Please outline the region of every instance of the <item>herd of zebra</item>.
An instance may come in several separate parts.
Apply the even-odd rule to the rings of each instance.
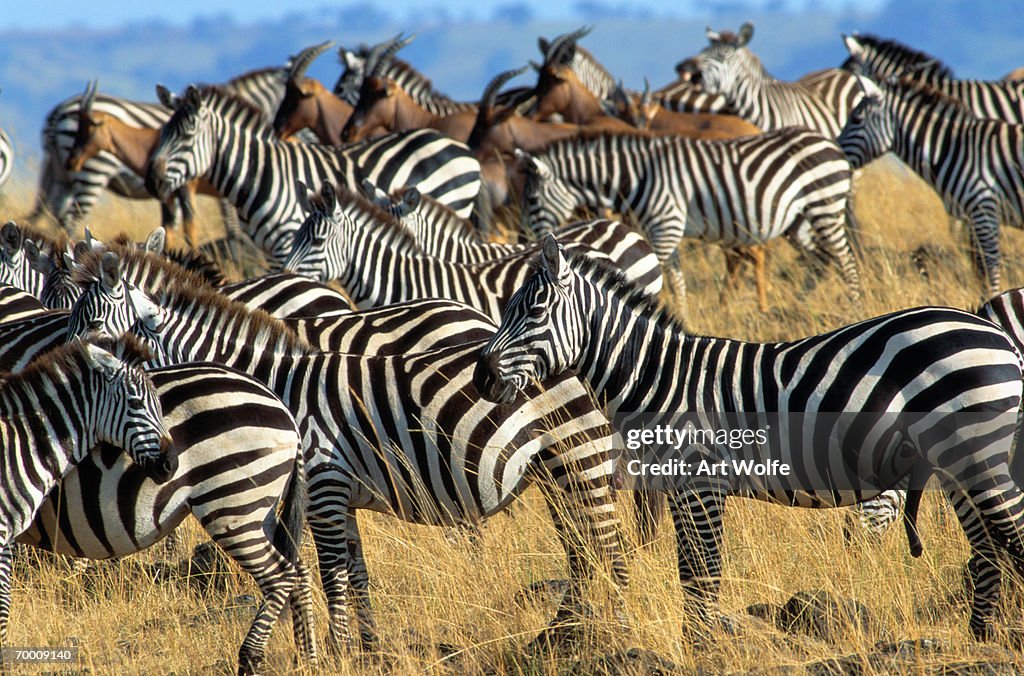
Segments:
[[[167,536],[189,513],[258,585],[264,599],[238,654],[241,674],[260,671],[272,625],[288,604],[299,654],[311,664],[318,658],[308,569],[298,553],[304,527],[312,531],[329,617],[329,646],[374,649],[377,639],[356,510],[383,511],[415,523],[470,527],[506,508],[532,483],[540,487],[567,556],[570,583],[545,642],[580,620],[586,585],[601,564],[623,588],[629,579],[616,495],[624,470],[621,421],[638,414],[669,422],[676,414],[799,413],[809,428],[778,433],[774,450],[797,469],[791,483],[771,488],[716,475],[634,493],[642,538],[652,538],[664,493],[676,531],[679,574],[699,636],[715,619],[725,497],[739,495],[807,508],[858,505],[864,525],[882,530],[902,514],[913,554],[921,553],[915,517],[924,485],[934,473],[950,500],[971,547],[972,633],[991,637],[1004,557],[1024,575],[1024,476],[1011,463],[1024,382],[1024,290],[998,294],[974,313],[935,306],[899,311],[790,343],[750,343],[693,335],[656,297],[665,288],[682,308],[686,287],[680,240],[697,237],[724,247],[731,282],[744,260],[755,262],[761,309],[766,309],[764,244],[785,235],[816,275],[833,264],[854,300],[862,295],[852,204],[854,170],[891,151],[934,187],[951,213],[967,221],[976,267],[989,293],[1000,291],[999,223],[1023,226],[1024,83],[958,80],[938,60],[888,39],[845,35],[849,61],[790,83],[771,78],[748,46],[754,28],[745,23],[737,33],[708,31],[709,46],[677,66],[678,80],[659,90],[627,91],[578,43],[588,28],[544,41],[534,86],[500,91],[521,69],[496,75],[477,104],[452,101],[396,54],[411,37],[339,53],[345,69],[332,92],[304,73],[330,42],[304,49],[286,64],[176,94],[157,86],[158,104],[129,101],[99,92],[96,83],[56,106],[45,121],[39,195],[32,213],[0,229],[0,429],[6,445],[0,460],[0,643],[7,644],[13,542],[93,560],[134,554]],[[169,250],[163,226],[145,242],[71,238],[92,216],[103,191],[160,202],[162,225],[171,228],[180,214],[187,251]],[[228,284],[199,240],[193,198],[197,191],[220,198],[227,245],[252,244],[266,256],[269,273]],[[521,242],[491,242],[496,223],[517,207],[523,227]],[[826,414],[878,414],[869,435]],[[10,173],[14,151],[0,132],[0,185]],[[702,447],[686,451],[723,461],[733,449]],[[57,236],[29,225],[45,216],[64,226]]]

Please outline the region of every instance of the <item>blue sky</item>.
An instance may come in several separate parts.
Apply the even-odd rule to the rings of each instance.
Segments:
[[[488,1],[470,0],[419,1],[415,0],[362,1],[350,0],[334,3],[325,3],[312,0],[175,0],[169,2],[149,2],[145,0],[100,0],[92,3],[79,0],[7,0],[0,15],[0,30],[9,29],[35,30],[80,26],[108,28],[155,18],[167,22],[184,24],[196,17],[227,14],[239,22],[279,18],[293,12],[307,12],[321,6],[333,11],[357,4],[371,4],[397,17],[420,12],[430,7],[444,7],[452,17],[482,19],[490,18],[498,7],[510,5],[527,5],[536,17],[548,19],[571,19],[579,15],[576,6],[589,1],[511,0]],[[833,9],[856,6],[870,11],[884,4],[882,0],[745,0],[711,3],[694,0],[646,0],[640,3],[621,0],[589,0],[591,4],[642,9],[659,16],[694,17],[713,11],[710,6],[739,5],[752,8],[777,7],[799,10],[810,6]]]

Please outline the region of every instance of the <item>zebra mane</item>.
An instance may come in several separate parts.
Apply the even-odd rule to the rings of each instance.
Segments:
[[[905,76],[898,79],[894,79],[886,82],[887,88],[905,101],[918,103],[933,107],[934,111],[942,115],[962,115],[971,118],[975,118],[973,112],[959,99],[949,96],[930,84]]]
[[[456,231],[460,235],[478,239],[478,232],[469,221],[463,218],[446,205],[427,195],[420,193],[420,200],[417,209],[425,220],[436,225],[441,229],[449,231]],[[401,188],[392,192],[389,196],[392,202],[401,202],[406,188]]]
[[[145,258],[145,263],[156,269],[162,263],[173,264],[194,275],[200,279],[196,283],[205,283],[211,286],[220,286],[226,281],[222,270],[216,261],[199,249],[186,250],[165,248],[161,255],[150,252]],[[124,258],[123,253],[134,250],[146,253],[128,234],[122,231],[113,238],[107,245],[109,249],[116,251]]]
[[[87,337],[58,345],[34,358],[20,372],[6,373],[0,378],[0,388],[5,389],[18,387],[42,379],[50,380],[59,379],[70,372],[83,373],[87,364],[85,352],[90,343],[110,353],[120,360],[132,365],[138,365],[151,359],[153,355],[141,340],[129,334],[124,334],[116,338],[99,334],[91,334]]]
[[[251,70],[230,79],[222,86],[230,89],[247,80],[252,79],[260,78],[267,75],[279,75],[283,77],[288,69],[280,66],[269,66],[267,67]]]
[[[403,60],[392,57],[389,64],[378,75],[381,77],[386,77],[402,83],[402,75],[421,83],[426,96],[444,102],[455,102],[452,98],[434,89],[432,81],[407,62]]]
[[[869,34],[856,35],[857,41],[865,47],[877,53],[895,53],[897,59],[904,59],[913,64],[931,62],[929,66],[929,72],[941,78],[954,79],[953,71],[939,59],[927,53],[908,46],[894,39],[884,38]],[[849,56],[840,67],[846,70],[853,70],[853,66],[856,62],[855,57]]]
[[[356,192],[337,184],[336,189],[338,209],[350,215],[356,222],[370,222],[374,224],[375,230],[381,231],[383,235],[391,237],[391,248],[401,253],[420,253],[419,244],[415,237],[401,222],[398,218],[386,210],[375,205]]]
[[[104,249],[118,254],[121,262],[122,276],[133,283],[145,279],[147,289],[157,289],[163,286],[170,280],[199,287],[211,287],[208,279],[189,270],[161,255],[141,249],[134,241],[122,233],[116,237]],[[92,251],[84,254],[77,260],[78,264],[72,276],[74,282],[81,285],[90,284],[102,277],[100,263],[103,251]]]
[[[160,256],[137,249],[133,246],[119,253],[121,257],[122,279],[130,279],[131,274],[125,274],[132,262],[144,259],[148,263],[162,263],[160,283],[143,290],[159,305],[166,308],[175,308],[184,313],[217,317],[218,326],[231,324],[239,328],[238,340],[246,345],[274,351],[297,352],[305,353],[314,349],[287,325],[261,309],[255,309],[226,297],[217,290],[202,282],[193,274],[166,261],[162,261]],[[76,272],[76,280],[84,286],[95,283],[101,278],[102,251],[91,251],[82,255],[79,268]]]
[[[577,252],[563,252],[563,256],[574,271],[595,285],[608,295],[612,296],[654,324],[665,327],[680,334],[694,335],[687,330],[683,321],[677,316],[656,296],[651,295],[628,279],[619,267],[601,259],[596,259]],[[538,267],[542,264],[542,255],[538,255],[533,264]]]
[[[244,113],[261,118],[265,117],[263,111],[250,101],[222,85],[216,84],[205,84],[198,87],[201,98],[210,107],[216,110],[223,116],[224,112],[231,110],[244,111]]]

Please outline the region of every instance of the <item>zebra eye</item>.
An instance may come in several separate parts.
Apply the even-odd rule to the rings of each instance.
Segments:
[[[532,319],[540,319],[544,317],[545,311],[543,307],[539,306],[535,306],[530,308],[527,313],[528,317]]]

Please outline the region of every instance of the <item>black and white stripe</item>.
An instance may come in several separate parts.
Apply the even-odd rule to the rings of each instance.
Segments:
[[[0,189],[9,180],[13,172],[15,156],[13,143],[7,133],[0,127]]]
[[[203,176],[238,209],[246,230],[256,244],[280,263],[289,254],[291,237],[303,219],[295,182],[317,185],[324,180],[335,180],[356,190],[363,177],[390,191],[410,183],[466,216],[480,188],[480,165],[466,146],[431,130],[401,132],[340,148],[310,144],[283,143],[260,137],[218,115],[209,98],[216,93],[190,87],[161,133],[160,141],[153,155],[146,183],[154,194],[168,195],[192,178]]]
[[[905,77],[910,80],[928,85],[945,95],[957,100],[976,117],[1024,125],[1024,82],[1004,81],[987,81],[956,78],[951,70],[934,57],[910,48],[896,41],[868,35],[844,36],[844,42],[851,55],[842,66],[878,81],[891,77]]]
[[[162,483],[177,469],[175,451],[162,417],[161,403],[151,381],[138,365],[150,355],[133,340],[98,340],[88,342],[76,341],[37,360],[21,374],[7,374],[0,382],[0,436],[3,452],[0,456],[0,473],[4,478],[4,500],[0,501],[0,644],[7,644],[7,629],[11,599],[11,541],[28,528],[41,504],[60,479],[100,441],[108,442],[130,456],[149,477]]]
[[[511,255],[479,263],[455,264],[423,253],[416,241],[397,219],[353,193],[335,194],[332,183],[324,183],[319,194],[311,201],[310,212],[294,239],[292,254],[285,263],[286,269],[324,281],[337,280],[358,308],[378,307],[402,301],[431,298],[446,298],[464,303],[482,312],[496,322],[503,304],[528,275],[534,248],[523,248]],[[655,275],[652,282],[645,289],[656,294],[661,288],[661,278]],[[586,247],[578,247],[593,255],[605,256]],[[654,265],[654,256],[648,255],[650,265]]]
[[[893,313],[793,342],[763,344],[689,335],[677,320],[600,263],[563,255],[554,238],[546,238],[537,271],[509,302],[497,333],[482,351],[475,380],[481,393],[497,402],[511,397],[527,383],[576,369],[616,417],[650,413],[644,424],[672,423],[674,413],[699,413],[714,423],[733,413],[802,414],[791,424],[784,415],[766,435],[765,456],[791,463],[792,477],[748,482],[734,470],[725,475],[696,472],[668,486],[677,533],[680,581],[704,618],[716,598],[721,572],[722,519],[726,495],[741,495],[793,506],[824,507],[854,504],[906,479],[935,472],[954,506],[971,547],[974,597],[970,626],[977,637],[991,636],[994,605],[999,596],[1000,574],[994,555],[1001,549],[1010,555],[1017,572],[1024,572],[1024,495],[1010,472],[1009,463],[1022,391],[1022,357],[1002,330],[970,313],[946,308],[920,308]],[[701,447],[714,459],[726,461],[755,454],[725,443]],[[837,413],[858,415],[870,425],[848,424]],[[692,461],[690,448],[671,457]]]
[[[999,226],[1001,222],[1016,227],[1024,227],[1024,177],[1020,169],[1024,151],[1024,126],[976,118],[955,100],[928,86],[905,79],[881,85],[861,76],[866,95],[851,117],[839,140],[853,167],[858,168],[891,151],[934,188],[951,214],[969,223],[973,258],[977,272],[986,285],[988,295],[998,293],[1001,280]]]
[[[240,649],[239,672],[257,673],[272,626],[290,598],[298,649],[307,662],[316,659],[308,572],[298,553],[305,521],[306,479],[298,432],[292,415],[265,386],[233,370],[215,364],[191,364],[148,371],[162,405],[164,420],[178,454],[178,469],[160,486],[110,446],[97,446],[70,471],[43,502],[31,526],[16,539],[19,543],[66,555],[94,560],[131,555],[167,537],[191,513],[218,546],[254,579],[265,599]]]
[[[582,385],[572,376],[550,381],[543,392],[533,389],[510,405],[498,406],[480,400],[469,383],[481,342],[412,355],[381,357],[316,352],[258,312],[254,313],[211,292],[185,285],[165,284],[153,298],[120,284],[111,289],[97,280],[85,290],[71,320],[72,327],[112,321],[131,326],[159,352],[162,363],[209,359],[241,370],[268,384],[289,408],[300,425],[310,485],[309,520],[316,542],[334,642],[349,643],[349,604],[353,605],[364,643],[373,643],[375,634],[369,603],[368,581],[354,510],[387,511],[414,522],[441,525],[474,523],[507,507],[539,472],[554,479],[540,484],[554,502],[566,499],[570,503],[556,523],[570,551],[572,586],[559,614],[563,617],[577,602],[593,561],[563,528],[577,528],[612,565],[616,582],[626,584],[629,578],[621,559],[619,524],[611,494],[615,451],[607,421]]]
[[[678,247],[683,237],[698,238],[728,246],[759,244],[782,235],[820,261],[836,263],[852,295],[859,296],[859,273],[845,230],[851,186],[850,166],[835,142],[802,128],[790,128],[753,136],[715,142],[671,137],[603,133],[556,141],[528,161],[523,213],[524,226],[540,235],[550,232],[570,218],[574,208],[605,209],[631,215],[648,238],[663,265],[678,292],[685,289]]]
[[[786,82],[778,80],[766,72],[759,59],[746,46],[753,32],[752,24],[745,23],[737,35],[708,31],[709,45],[696,58],[702,88],[707,92],[721,94],[737,114],[765,131],[797,126],[813,130],[829,138],[836,138],[842,129],[850,112],[863,95],[853,75],[842,71],[835,72],[831,77],[843,82],[833,82],[827,87],[799,82]]]
[[[400,220],[415,240],[418,247],[429,256],[456,263],[480,263],[518,254],[535,248],[534,243],[497,243],[484,240],[470,221],[461,218],[451,210],[429,197],[421,196],[416,188],[409,188],[392,196],[364,183],[364,190],[374,204]],[[593,219],[573,222],[557,229],[555,234],[563,244],[585,247],[613,261],[634,284],[657,293],[661,276],[659,265],[651,247],[636,230],[613,219]]]

